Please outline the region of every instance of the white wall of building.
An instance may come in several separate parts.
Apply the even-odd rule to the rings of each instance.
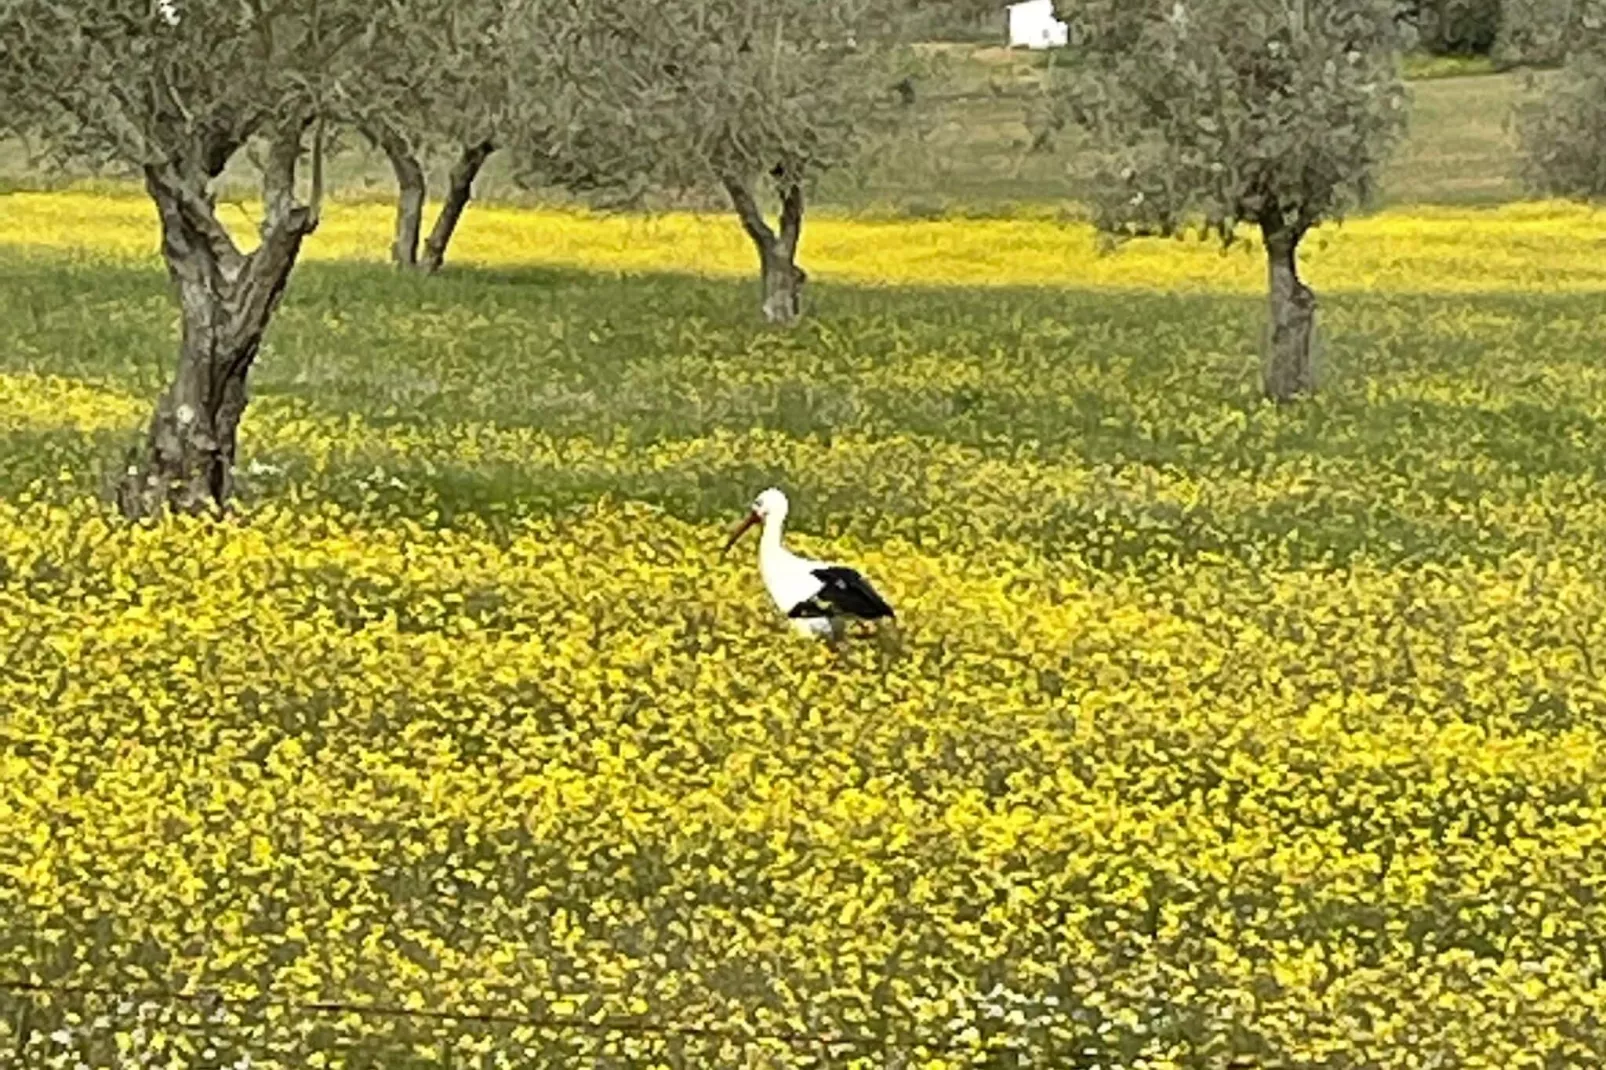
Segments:
[[[1011,47],[1025,47],[1035,49],[1042,49],[1066,46],[1068,39],[1068,29],[1065,23],[1056,18],[1053,0],[1026,0],[1008,7],[1009,42]]]

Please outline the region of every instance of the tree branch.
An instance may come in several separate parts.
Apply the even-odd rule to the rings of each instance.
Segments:
[[[215,264],[226,280],[233,282],[244,267],[246,259],[216,215],[214,206],[194,184],[185,178],[172,163],[157,166],[147,164],[143,169],[148,190],[162,209],[164,195],[170,204],[162,213],[165,232],[172,224],[186,227],[204,242]]]
[[[275,131],[270,142],[262,176],[264,209],[262,232],[264,244],[274,230],[306,228],[309,214],[306,207],[298,203],[295,194],[295,174],[302,148],[302,135],[310,121],[306,115],[285,124]]]
[[[324,194],[324,154],[325,120],[321,114],[317,119],[314,126],[312,154],[312,168],[308,212],[307,233],[315,229],[321,218],[321,211]]]
[[[758,247],[761,254],[768,254],[776,240],[776,236],[765,219],[747,184],[739,179],[727,174],[722,177],[722,182],[731,200],[744,229],[750,238]]]
[[[488,157],[495,151],[495,142],[488,138],[464,147],[450,173],[444,202],[439,216],[425,244],[424,260],[425,268],[431,272],[438,271],[444,261],[446,250],[472,195],[473,184]]]
[[[382,115],[373,115],[364,118],[358,125],[359,132],[372,144],[384,152],[394,167],[398,160],[415,161],[416,152],[413,146],[392,121]]]
[[[804,195],[800,184],[794,181],[789,183],[782,189],[782,204],[780,218],[780,245],[788,261],[795,258],[800,237],[804,211]]]
[[[264,218],[261,224],[261,242],[247,259],[240,280],[242,291],[234,310],[232,328],[243,333],[251,324],[265,324],[279,300],[304,238],[316,229],[321,195],[321,129],[315,132],[312,203],[304,205],[295,200],[295,180],[304,129],[313,123],[305,115],[280,127],[273,135],[263,173]]]

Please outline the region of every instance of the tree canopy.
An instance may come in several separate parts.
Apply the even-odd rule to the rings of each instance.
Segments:
[[[361,4],[343,0],[288,0],[270,7],[120,0],[85,5],[61,0],[0,0],[0,86],[14,125],[36,137],[57,159],[74,158],[87,163],[208,168],[259,136],[308,125],[316,115],[329,114],[343,90],[341,58],[376,30],[375,12],[396,6],[392,0]]]
[[[617,202],[635,203],[717,191],[728,197],[759,251],[767,289],[766,316],[780,323],[795,318],[802,274],[794,264],[806,190],[819,174],[857,161],[879,123],[895,123],[902,112],[893,88],[907,55],[897,48],[903,14],[863,0],[590,0],[570,6],[567,16],[525,29],[531,63],[555,64],[562,77],[544,79],[521,145],[520,166],[528,182],[551,182]],[[770,228],[758,206],[767,192],[782,202],[778,228]]]
[[[1525,178],[1536,193],[1593,200],[1606,194],[1606,0],[1576,0],[1569,23],[1562,70],[1540,85],[1518,108],[1517,128]]]
[[[1503,0],[1500,7],[1500,25],[1492,53],[1496,61],[1505,65],[1547,65],[1560,61],[1566,52],[1579,12],[1576,0]]]
[[[1240,223],[1283,225],[1303,231],[1363,203],[1404,124],[1404,95],[1398,69],[1392,0],[1078,0],[1061,12],[1076,34],[1078,59],[1057,82],[1061,115],[1089,131],[1101,151],[1096,182],[1100,220],[1111,228],[1169,232],[1197,220],[1229,242]]]
[[[1415,42],[1419,48],[1431,53],[1457,55],[1489,54],[1500,35],[1505,9],[1511,0],[1404,0],[1400,5],[1403,14],[1411,23],[1416,31]]]

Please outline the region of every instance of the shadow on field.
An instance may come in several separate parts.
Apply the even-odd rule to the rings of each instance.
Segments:
[[[0,498],[13,498],[29,487],[41,483],[55,487],[59,492],[99,494],[107,484],[108,467],[133,440],[137,432],[133,429],[123,435],[105,432],[88,433],[69,429],[0,430]]]
[[[1012,289],[915,289],[812,285],[806,322],[787,332],[757,323],[757,282],[664,274],[600,275],[564,268],[449,268],[435,279],[401,274],[379,265],[308,263],[298,270],[255,373],[241,460],[246,495],[277,495],[292,485],[355,508],[418,515],[501,517],[552,512],[610,495],[652,502],[687,520],[723,520],[761,485],[784,484],[797,496],[804,530],[873,538],[895,519],[942,545],[974,526],[1111,567],[1153,566],[1205,552],[1339,563],[1361,557],[1391,562],[1501,556],[1520,538],[1456,504],[1525,496],[1540,476],[1599,477],[1606,461],[1599,419],[1606,387],[1578,358],[1601,341],[1591,296],[1335,295],[1323,301],[1328,383],[1319,399],[1283,410],[1261,403],[1256,383],[1264,303],[1255,297]],[[0,267],[0,319],[19,328],[0,342],[0,371],[52,373],[151,398],[164,384],[178,324],[160,269],[27,257]],[[0,471],[0,492],[107,462],[139,432],[127,434],[12,433]],[[344,429],[340,450],[316,464],[314,444],[284,440],[266,454],[253,448],[253,428],[292,418]],[[659,446],[671,459],[645,460]]]
[[[1606,479],[1606,423],[1588,412],[1530,401],[1514,401],[1497,406],[1451,403],[1421,399],[1397,399],[1375,405],[1370,422],[1377,435],[1365,452],[1378,457],[1393,456],[1398,462],[1416,456],[1426,463],[1428,454],[1456,456],[1470,470],[1478,459],[1509,474],[1531,480],[1552,477]]]
[[[552,288],[592,284],[605,275],[576,268],[555,266],[488,267],[447,263],[433,279],[419,279],[424,285],[436,285],[443,281],[449,283],[462,282],[472,285],[504,286],[518,288]]]
[[[877,541],[883,528],[938,550],[982,538],[1003,538],[1050,554],[1072,553],[1093,567],[1118,572],[1156,573],[1209,556],[1302,567],[1339,566],[1362,559],[1390,567],[1469,560],[1492,565],[1509,555],[1516,545],[1512,534],[1449,516],[1420,518],[1383,501],[1335,496],[1324,486],[1239,508],[1185,505],[1106,488],[1060,495],[1029,508],[1029,489],[1004,521],[990,525],[962,515],[940,485],[905,485],[903,494],[866,500],[858,487],[818,478],[805,470],[736,459],[649,472],[567,467],[549,462],[472,464],[435,458],[401,460],[376,448],[343,456],[334,472],[321,471],[295,450],[276,452],[271,476],[243,470],[239,496],[245,502],[276,499],[296,490],[382,522],[400,515],[451,526],[467,517],[497,525],[524,516],[559,514],[609,498],[639,501],[691,522],[725,522],[755,488],[782,483],[802,502],[797,518],[803,531]],[[99,494],[106,485],[108,466],[128,436],[57,431],[12,432],[0,439],[0,497],[10,497],[41,481],[62,493]],[[1290,530],[1300,531],[1297,544],[1286,543]],[[61,472],[71,473],[71,482],[57,482]]]

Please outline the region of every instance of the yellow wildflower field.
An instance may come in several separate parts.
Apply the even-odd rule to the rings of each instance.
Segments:
[[[0,198],[0,317],[0,535],[0,1052],[29,1067],[874,1067],[1582,1067],[1602,1060],[1606,914],[1606,516],[1597,221],[1562,206],[1375,216],[1312,241],[1309,272],[1322,297],[1329,387],[1312,403],[1279,409],[1254,400],[1259,261],[1172,242],[1139,243],[1101,260],[1087,231],[1047,221],[811,222],[802,261],[820,282],[809,321],[788,334],[754,327],[748,256],[732,223],[470,210],[455,272],[421,281],[372,265],[388,226],[382,208],[335,206],[269,335],[242,434],[240,511],[226,520],[122,524],[96,496],[159,388],[176,327],[140,203],[54,193]],[[721,558],[722,534],[770,483],[793,494],[797,548],[859,566],[898,609],[898,624],[834,650],[793,639],[765,599],[749,549]]]
[[[1264,290],[1264,262],[1249,232],[1241,249],[1227,256],[1210,244],[1153,238],[1133,240],[1116,257],[1100,257],[1091,227],[1045,219],[958,219],[877,222],[827,216],[806,220],[803,257],[810,274],[823,280],[908,286],[1058,285],[1258,294]],[[1586,206],[1540,202],[1481,209],[1416,209],[1325,225],[1306,239],[1301,259],[1319,293],[1364,290],[1436,293],[1477,293],[1517,290],[1606,290],[1606,270],[1597,251],[1606,234],[1606,217]],[[599,271],[686,270],[744,278],[757,272],[756,253],[730,217],[674,213],[651,217],[475,206],[467,215],[450,254],[453,261],[490,266],[553,264]],[[157,250],[155,211],[145,198],[63,193],[15,193],[4,197],[7,242],[25,248],[92,248],[99,253],[146,257]],[[386,257],[393,210],[384,204],[334,202],[306,248],[307,258],[376,261]],[[231,202],[222,214],[246,246],[254,242],[259,205]]]

